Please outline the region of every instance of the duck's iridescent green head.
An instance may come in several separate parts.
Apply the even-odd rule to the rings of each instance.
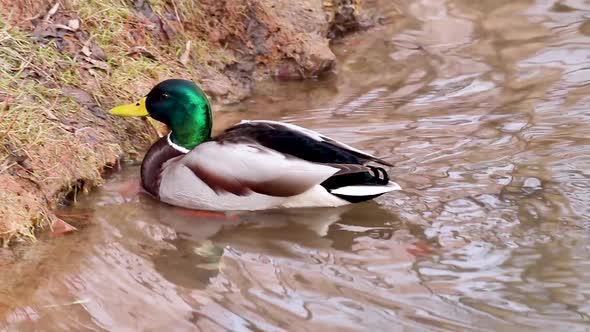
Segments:
[[[197,85],[190,81],[179,79],[171,79],[161,82],[152,89],[145,98],[136,103],[117,107],[111,110],[111,114],[123,116],[149,116],[167,125],[171,130],[171,141],[189,150],[201,143],[210,139],[212,119],[209,102],[205,94]]]

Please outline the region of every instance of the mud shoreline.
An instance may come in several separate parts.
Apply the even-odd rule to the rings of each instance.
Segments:
[[[101,184],[104,172],[114,166],[121,158],[140,159],[142,150],[157,136],[155,130],[144,121],[112,119],[104,111],[116,104],[132,101],[162,79],[181,76],[198,82],[216,105],[235,103],[249,96],[256,81],[269,79],[296,80],[321,76],[334,68],[336,60],[330,48],[330,40],[366,26],[358,0],[310,0],[295,2],[284,0],[203,1],[198,4],[185,0],[112,0],[100,1],[62,0],[55,2],[39,0],[0,1],[0,103],[2,110],[0,125],[0,243],[4,247],[16,241],[34,240],[36,231],[60,223],[52,211],[58,203]]]

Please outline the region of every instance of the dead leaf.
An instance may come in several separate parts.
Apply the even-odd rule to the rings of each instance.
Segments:
[[[63,37],[64,34],[65,36],[65,30],[61,29],[61,30],[56,27],[55,25],[49,24],[39,24],[34,30],[32,33],[33,37],[37,40],[40,41],[46,38],[59,38]]]
[[[82,64],[82,67],[87,69],[94,68],[101,69],[105,71],[109,71],[109,66],[106,62],[99,60],[92,59],[91,57],[85,56],[82,58],[87,62]]]
[[[131,48],[127,54],[128,55],[137,55],[141,56],[155,60],[157,60],[156,56],[145,48],[146,47],[140,46],[136,46],[132,48]]]
[[[107,59],[105,54],[101,47],[97,44],[93,42],[90,45],[90,47],[93,57],[99,60],[105,61]]]
[[[92,52],[91,52],[89,47],[86,45],[84,45],[81,50],[81,51],[85,56],[90,57],[92,54]]]
[[[74,31],[78,30],[80,27],[80,21],[77,19],[73,19],[69,20],[67,25]]]
[[[89,57],[92,55],[92,51],[90,50],[91,38],[88,38],[84,43],[83,48],[82,46],[81,52],[88,57]]]
[[[67,54],[74,55],[78,53],[79,48],[79,44],[75,37],[70,34],[64,34],[63,37],[54,39],[56,48],[61,52]]]
[[[153,11],[153,10],[148,0],[133,0],[133,6],[135,10],[145,16],[148,20],[154,24],[155,31],[163,40],[167,41],[171,40],[174,33],[169,25],[165,23],[157,13]]]
[[[63,93],[67,95],[73,99],[79,104],[85,107],[93,114],[97,117],[104,120],[106,117],[104,113],[97,104],[95,100],[90,93],[78,88],[66,86],[62,87]]]
[[[96,104],[94,98],[87,92],[83,90],[78,88],[65,86],[65,87],[61,88],[64,93],[72,98],[77,102],[85,106],[90,104],[94,105]]]
[[[82,52],[87,56],[91,56],[96,59],[101,60],[106,60],[106,56],[104,52],[101,47],[96,44],[93,40],[93,36],[91,36],[85,31],[77,31],[76,36],[79,41],[83,41],[83,48]]]
[[[51,230],[50,235],[53,237],[58,237],[70,232],[77,231],[77,228],[67,223],[61,219],[56,217],[55,217],[53,222],[51,226]]]

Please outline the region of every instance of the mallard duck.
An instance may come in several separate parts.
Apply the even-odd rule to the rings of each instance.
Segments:
[[[141,168],[141,180],[143,188],[157,199],[168,204],[189,209],[216,211],[239,210],[261,210],[275,208],[316,207],[335,207],[370,200],[388,192],[400,189],[399,185],[389,180],[388,172],[382,166],[392,166],[388,162],[311,130],[288,123],[272,121],[243,121],[227,129],[217,137],[211,137],[212,121],[211,106],[204,92],[194,82],[178,79],[169,79],[158,84],[143,98],[138,102],[113,108],[109,113],[120,116],[148,116],[168,126],[171,131],[151,146],[144,158]]]

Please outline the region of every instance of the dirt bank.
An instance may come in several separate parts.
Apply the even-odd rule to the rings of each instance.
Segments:
[[[158,81],[171,77],[183,77],[199,82],[215,103],[232,103],[247,97],[255,81],[272,77],[279,79],[302,79],[317,76],[332,69],[336,60],[329,47],[329,39],[361,26],[355,0],[311,0],[301,1],[279,0],[205,0],[197,2],[188,0],[64,0],[56,2],[36,0],[0,0],[0,203],[0,239],[4,245],[15,239],[33,238],[36,228],[54,223],[57,219],[50,210],[69,193],[84,191],[100,183],[104,170],[110,168],[123,156],[138,158],[141,150],[155,137],[155,132],[142,121],[122,121],[105,115],[105,110],[118,103],[128,102],[145,93]]]

